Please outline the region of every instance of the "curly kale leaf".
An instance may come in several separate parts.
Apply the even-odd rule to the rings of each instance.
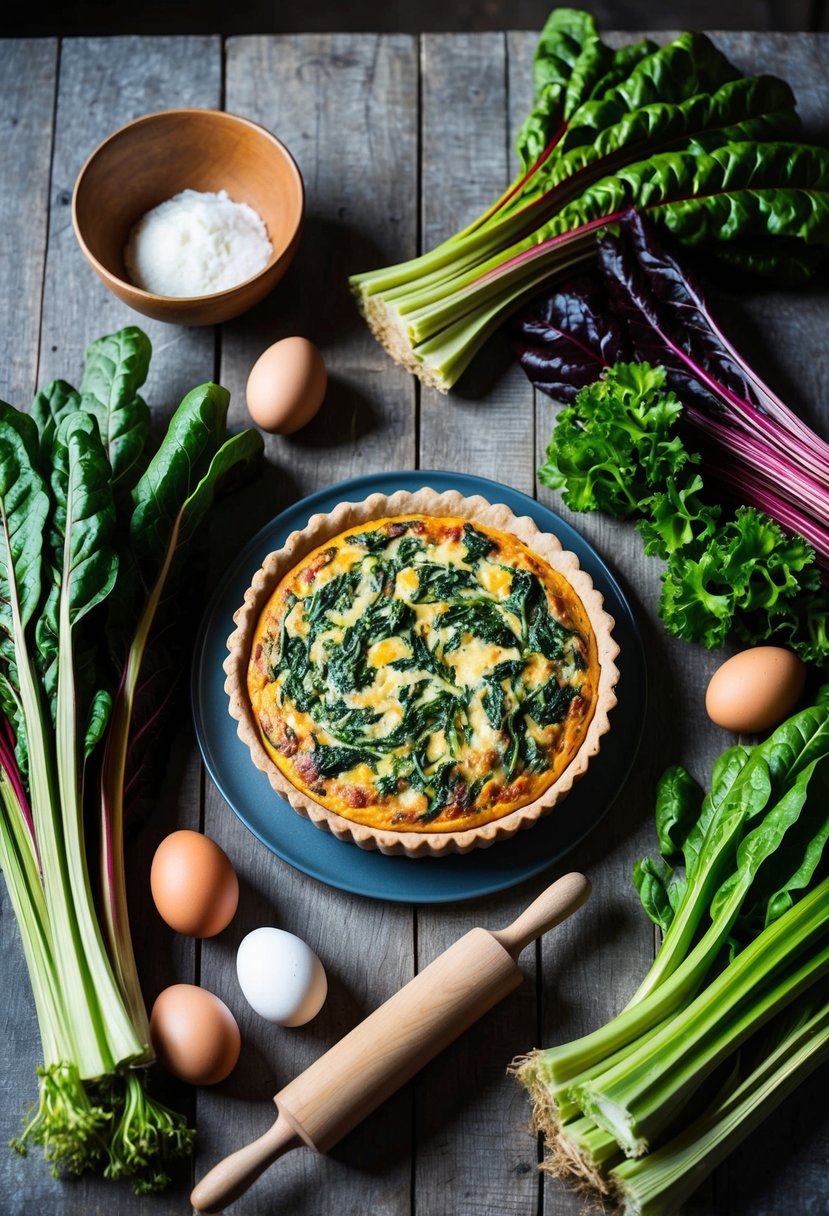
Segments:
[[[743,507],[711,537],[695,547],[678,549],[670,555],[664,576],[659,612],[670,633],[692,641],[702,641],[708,648],[722,646],[733,624],[738,626],[744,641],[759,641],[776,633],[789,618],[794,603],[803,593],[817,590],[820,575],[814,564],[814,550],[801,537],[788,537],[774,521],[754,508]]]
[[[683,410],[674,393],[666,391],[664,369],[643,364],[618,364],[608,369],[602,379],[580,390],[573,405],[560,410],[547,452],[547,461],[539,470],[539,480],[552,488],[563,488],[563,497],[568,506],[577,511],[600,510],[623,519],[642,511],[644,503],[690,460],[695,460],[672,431]]]

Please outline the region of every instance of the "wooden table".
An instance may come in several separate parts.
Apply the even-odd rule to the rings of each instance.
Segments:
[[[529,105],[532,34],[425,36],[203,37],[9,41],[0,43],[2,172],[0,176],[0,263],[4,271],[0,396],[23,406],[49,378],[78,379],[83,348],[92,338],[132,322],[145,324],[155,349],[147,397],[162,416],[194,385],[214,376],[232,390],[231,425],[243,426],[245,374],[262,348],[283,335],[305,333],[322,347],[332,376],[328,399],[316,423],[292,439],[269,439],[267,474],[227,504],[213,541],[217,576],[243,540],[298,496],[350,476],[383,469],[447,468],[489,476],[532,494],[554,411],[548,399],[536,398],[498,340],[451,398],[420,389],[372,341],[347,296],[347,273],[403,259],[451,233],[497,195],[513,173],[512,138]],[[660,564],[644,557],[633,529],[582,516],[575,523],[615,566],[639,616],[649,660],[650,696],[645,745],[611,815],[564,866],[505,894],[471,904],[418,908],[351,897],[303,876],[256,843],[206,778],[186,723],[176,737],[169,779],[129,851],[134,933],[148,1000],[174,979],[196,981],[224,997],[241,1022],[245,1046],[239,1067],[225,1084],[201,1091],[171,1090],[199,1124],[197,1174],[272,1123],[270,1095],[471,926],[503,927],[558,871],[582,867],[595,883],[590,908],[521,959],[527,982],[324,1160],[306,1150],[292,1154],[262,1178],[235,1210],[251,1214],[389,1216],[527,1216],[578,1213],[580,1204],[539,1172],[524,1094],[504,1071],[513,1057],[540,1043],[561,1042],[604,1021],[622,1005],[647,967],[657,944],[630,882],[632,859],[653,849],[653,783],[668,762],[684,761],[702,781],[730,739],[706,720],[701,694],[720,657],[668,639],[655,618]],[[70,193],[84,158],[105,135],[137,114],[175,106],[224,107],[263,123],[283,138],[298,158],[308,190],[307,226],[295,265],[267,303],[217,332],[146,324],[106,292],[84,262],[70,226]],[[798,1216],[829,1211],[829,1121],[821,1107],[825,1070],[744,1146],[685,1210],[709,1216]],[[786,295],[762,291],[719,298],[719,317],[770,379],[817,425],[826,425],[828,295],[813,290]],[[148,899],[148,860],[159,839],[176,825],[201,828],[225,847],[243,880],[240,913],[220,938],[197,944],[166,932]],[[271,923],[299,933],[321,954],[331,979],[323,1014],[303,1030],[273,1029],[247,1010],[235,981],[234,949],[246,931]],[[0,1039],[0,1141],[9,1140],[34,1093],[39,1037],[16,929],[4,889],[0,921],[3,1021]],[[126,1188],[97,1181],[57,1184],[41,1161],[0,1154],[1,1213],[184,1213],[190,1177],[161,1198],[135,1199]],[[780,72],[795,88],[808,131],[826,138],[829,41],[818,36],[725,34],[717,41],[744,69]]]

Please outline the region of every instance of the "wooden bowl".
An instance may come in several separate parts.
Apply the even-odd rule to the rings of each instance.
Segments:
[[[165,322],[188,325],[206,325],[225,321],[251,308],[271,291],[291,262],[298,244],[304,208],[304,187],[299,169],[285,146],[269,131],[244,117],[206,109],[178,109],[143,116],[115,132],[93,152],[81,170],[74,189],[72,208],[74,230],[87,260],[109,289],[136,311]],[[123,253],[132,227],[147,211],[187,188],[207,193],[225,190],[233,201],[249,203],[264,220],[273,250],[268,264],[257,274],[234,287],[211,294],[181,298],[158,295],[137,287],[128,280]]]

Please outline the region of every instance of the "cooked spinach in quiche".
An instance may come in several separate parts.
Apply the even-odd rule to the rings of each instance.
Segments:
[[[459,518],[409,515],[382,519],[341,533],[306,556],[281,580],[260,615],[253,639],[246,683],[264,748],[286,778],[322,805],[354,822],[395,831],[455,832],[496,820],[539,797],[561,774],[580,747],[595,708],[599,677],[596,641],[585,609],[569,581],[513,535]]]

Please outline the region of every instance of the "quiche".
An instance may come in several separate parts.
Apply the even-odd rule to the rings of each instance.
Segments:
[[[370,848],[421,855],[463,850],[511,834],[552,807],[586,765],[605,729],[616,676],[610,619],[578,561],[530,522],[478,499],[423,491],[343,506],[289,539],[286,549],[270,556],[252,584],[229,643],[228,680],[232,712],[257,764],[294,806],[321,825]]]

